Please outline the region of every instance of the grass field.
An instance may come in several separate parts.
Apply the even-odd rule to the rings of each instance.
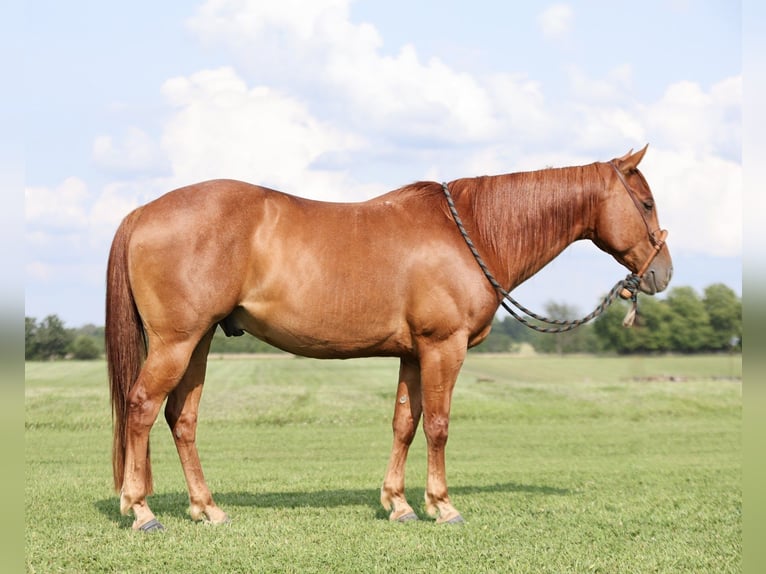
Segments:
[[[741,480],[741,360],[740,356],[602,358],[584,357],[523,357],[469,355],[455,393],[447,457],[451,498],[466,520],[463,526],[437,525],[421,511],[425,475],[424,437],[419,431],[407,465],[408,495],[423,521],[391,525],[377,501],[391,442],[390,426],[398,365],[396,360],[317,361],[290,357],[211,360],[201,408],[198,442],[206,475],[216,500],[234,519],[228,526],[214,527],[189,520],[184,479],[170,435],[161,418],[151,431],[156,493],[148,501],[168,530],[155,536],[132,533],[129,519],[118,514],[118,497],[111,491],[111,422],[104,362],[27,363],[25,413],[25,551],[27,572],[319,572],[722,573],[741,571],[742,509]]]

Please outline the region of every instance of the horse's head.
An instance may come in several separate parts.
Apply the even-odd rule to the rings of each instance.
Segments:
[[[640,291],[650,294],[663,291],[669,283],[673,272],[672,260],[667,246],[664,242],[667,232],[660,229],[656,206],[649,186],[637,167],[644,155],[648,146],[635,153],[629,152],[624,156],[610,161],[603,169],[606,185],[602,193],[596,215],[593,238],[595,244],[633,272],[641,276]]]

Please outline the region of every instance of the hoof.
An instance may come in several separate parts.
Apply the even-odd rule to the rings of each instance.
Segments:
[[[214,521],[209,519],[203,520],[203,524],[211,526],[224,526],[232,524],[232,520],[227,514],[221,519]]]
[[[152,519],[138,528],[140,531],[149,533],[152,532],[157,532],[165,530],[164,526],[155,518]]]
[[[400,523],[404,523],[418,521],[419,519],[417,515],[413,512],[410,512],[396,519],[395,521]]]
[[[464,524],[465,522],[463,518],[460,514],[459,514],[448,520],[441,522],[443,524],[449,524],[453,525]]]

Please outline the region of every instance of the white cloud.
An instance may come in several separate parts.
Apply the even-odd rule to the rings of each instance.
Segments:
[[[25,264],[25,268],[26,276],[37,281],[47,282],[51,278],[52,274],[50,266],[38,261],[32,261]]]
[[[262,33],[268,33],[276,29],[288,29],[296,38],[307,40],[321,34],[339,30],[335,24],[348,18],[348,0],[317,0],[308,4],[303,0],[282,0],[278,2],[253,2],[245,0],[208,0],[198,10],[197,14],[188,20],[188,26],[203,38],[210,41],[219,41],[223,39],[234,44]]]
[[[496,129],[498,135],[507,134],[509,131],[523,135],[527,138],[542,139],[555,127],[555,120],[546,105],[546,101],[541,87],[539,83],[519,75],[503,74],[495,74],[486,79],[486,87],[493,106],[493,113],[500,123]]]
[[[339,153],[346,165],[374,151],[371,146],[385,145],[404,162],[413,161],[412,175],[425,174],[441,180],[446,167],[457,176],[604,160],[651,142],[649,158],[656,156],[657,173],[646,172],[656,190],[661,210],[675,227],[673,245],[679,249],[737,256],[741,248],[739,161],[741,78],[729,78],[707,89],[689,81],[671,85],[657,102],[642,105],[633,98],[633,69],[628,63],[614,67],[602,78],[589,78],[579,67],[569,67],[569,97],[547,101],[540,84],[523,76],[501,73],[483,77],[457,72],[438,59],[422,60],[413,45],[405,45],[390,55],[383,55],[381,35],[370,25],[352,23],[344,0],[311,3],[311,9],[295,11],[291,3],[244,3],[233,0],[210,0],[189,25],[207,40],[229,45],[245,69],[258,69],[258,74],[284,88],[251,87],[232,69],[180,80],[185,95],[164,139],[177,173],[189,173],[206,162],[259,181],[275,178],[272,172],[259,170],[251,158],[266,157],[268,166],[295,174],[295,182],[319,175],[312,163],[319,155]],[[575,16],[569,4],[556,3],[540,14],[538,22],[546,38],[561,39],[571,31]],[[255,130],[243,127],[262,125],[279,136],[263,151]],[[709,230],[704,238],[695,237],[687,227],[690,213]],[[447,162],[428,165],[428,149]],[[324,173],[332,185],[343,179],[341,174]],[[690,186],[705,203],[696,208]],[[728,213],[725,224],[716,218],[717,213]],[[226,136],[244,146],[226,145]],[[190,100],[189,83],[198,86]],[[173,89],[170,81],[165,90],[170,98]],[[412,150],[418,150],[418,160],[412,160]],[[306,94],[305,100],[296,99],[295,94]]]
[[[353,48],[351,56],[362,58],[378,50],[382,43],[381,37],[372,26],[365,24],[351,24],[349,17],[349,0],[316,0],[309,3],[299,0],[288,0],[277,2],[250,2],[242,0],[207,0],[187,22],[190,30],[206,43],[227,47],[240,70],[258,84],[283,88],[287,86],[311,86],[315,89],[326,80],[329,54]]]
[[[376,53],[357,53],[353,46],[332,53],[328,66],[330,78],[352,106],[357,116],[363,116],[363,121],[385,132],[394,131],[403,136],[444,140],[459,137],[464,140],[482,139],[495,134],[491,102],[485,89],[471,75],[456,73],[436,58],[426,63],[421,62],[414,47],[406,44],[396,57],[383,57]]]
[[[614,106],[607,106],[584,104],[578,104],[572,111],[572,116],[569,120],[568,124],[572,130],[571,143],[575,149],[584,150],[593,150],[596,154],[601,150],[608,150],[621,156],[623,148],[643,145],[646,139],[646,132],[640,116],[636,111]]]
[[[590,78],[578,67],[573,65],[568,67],[568,76],[573,97],[590,102],[629,101],[633,78],[632,67],[628,64],[624,64],[609,71],[606,77],[601,79]]]
[[[678,82],[668,87],[661,100],[648,107],[644,118],[645,124],[661,144],[668,147],[685,150],[698,150],[738,160],[740,156],[741,132],[742,77],[738,76],[723,80],[706,91],[698,84],[688,81]]]
[[[549,7],[540,14],[538,21],[544,36],[548,38],[557,39],[566,36],[569,32],[573,24],[574,16],[574,12],[569,4],[557,3]]]
[[[332,118],[333,124],[394,140],[405,146],[412,142],[476,142],[498,137],[507,126],[522,124],[526,111],[534,111],[533,118],[539,118],[539,93],[533,83],[510,75],[499,75],[492,83],[452,69],[436,57],[423,62],[413,44],[404,44],[392,57],[381,53],[382,41],[378,31],[368,24],[351,23],[346,0],[313,1],[309,10],[296,10],[292,3],[244,3],[233,0],[217,0],[206,3],[189,23],[190,28],[207,41],[222,43],[231,48],[244,73],[258,85],[265,82],[289,93],[311,91],[312,113]],[[499,98],[503,98],[501,107],[497,106]]]
[[[158,143],[151,138],[147,133],[137,127],[131,127],[127,131],[122,141],[116,143],[114,138],[109,135],[103,135],[96,138],[93,145],[93,158],[97,165],[110,171],[125,174],[142,174],[161,173],[167,169],[167,164]]]
[[[716,256],[737,257],[742,253],[742,169],[740,163],[713,155],[708,152],[651,147],[641,166],[657,201],[661,225],[670,231],[668,240],[671,250],[676,249],[691,253],[705,253]]]
[[[26,187],[25,192],[25,219],[28,226],[49,228],[58,230],[76,228],[80,228],[87,223],[87,202],[90,196],[84,181],[75,177],[69,177],[55,188],[39,187]]]
[[[146,181],[130,183],[113,183],[107,184],[89,208],[89,221],[94,240],[99,243],[110,242],[112,235],[126,215],[141,204],[147,202],[168,189],[158,188],[157,184],[162,180],[157,180],[153,183]],[[150,193],[154,189],[156,193]]]
[[[24,267],[26,278],[37,284],[49,284],[54,290],[65,284],[81,289],[86,286],[88,290],[103,286],[105,279],[105,260],[87,263],[79,261],[59,261],[51,260],[45,261],[33,260],[26,263]],[[99,308],[103,308],[101,301],[91,303],[97,304]]]
[[[89,191],[85,182],[76,177],[68,177],[61,184],[52,187],[34,186],[25,188],[26,208],[26,243],[33,248],[74,249],[87,245],[101,245],[109,242],[114,231],[124,216],[140,204],[150,200],[164,190],[157,189],[157,184],[162,180],[138,181],[129,184],[110,183],[97,193]]]
[[[741,157],[741,118],[742,80],[739,76],[723,80],[706,90],[696,83],[684,81],[669,86],[660,100],[643,108],[639,117],[652,144],[646,160],[644,170],[657,198],[663,223],[671,232],[673,245],[690,252],[735,257],[742,254],[743,204],[743,190]]]
[[[190,22],[190,28],[206,41],[228,45],[239,64],[168,79],[161,89],[172,111],[164,126],[159,148],[142,129],[131,130],[118,142],[108,135],[94,143],[94,155],[103,165],[126,169],[166,162],[171,176],[120,181],[104,187],[95,198],[75,200],[69,218],[77,218],[103,241],[130,209],[174,187],[216,177],[237,178],[320,199],[353,201],[384,191],[385,186],[357,164],[369,165],[384,155],[383,165],[407,174],[395,184],[425,176],[437,179],[602,161],[651,142],[645,172],[657,196],[664,225],[671,227],[673,248],[737,256],[741,249],[740,190],[738,113],[742,78],[727,79],[707,90],[689,81],[672,85],[659,101],[645,105],[632,100],[633,69],[628,65],[617,66],[600,79],[591,79],[576,67],[569,68],[570,98],[555,97],[548,101],[539,81],[505,72],[482,76],[456,72],[439,59],[422,60],[414,46],[406,44],[390,55],[382,54],[382,38],[372,25],[351,23],[346,0],[318,1],[296,9],[292,2],[256,3],[233,0],[209,0]],[[550,36],[565,34],[573,22],[571,7],[557,3],[540,16],[540,23]],[[689,215],[707,230],[704,237],[693,234]]]
[[[324,154],[341,153],[358,148],[362,139],[315,118],[298,99],[264,86],[250,88],[231,67],[216,70],[205,70],[186,77],[173,78],[164,84],[163,93],[176,111],[165,127],[163,146],[171,163],[174,180],[181,184],[219,177],[233,178],[285,188],[299,194],[320,196],[327,199],[337,198],[345,175],[341,172],[328,172],[311,168]]]

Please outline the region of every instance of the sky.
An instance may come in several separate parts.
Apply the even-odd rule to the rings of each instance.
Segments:
[[[641,4],[587,1],[552,2],[367,0],[152,2],[117,2],[32,0],[25,5],[23,114],[25,158],[24,265],[25,315],[39,319],[55,313],[69,326],[104,323],[105,264],[114,231],[128,211],[177,187],[216,177],[236,178],[315,199],[358,202],[419,179],[447,181],[457,178],[605,161],[650,144],[641,168],[652,189],[674,262],[673,286],[692,286],[700,295],[709,284],[724,283],[741,295],[743,244],[742,103],[743,98],[742,11],[738,1],[649,0]],[[512,294],[531,309],[543,309],[547,302],[565,303],[586,314],[627,270],[588,242],[578,242]]]

